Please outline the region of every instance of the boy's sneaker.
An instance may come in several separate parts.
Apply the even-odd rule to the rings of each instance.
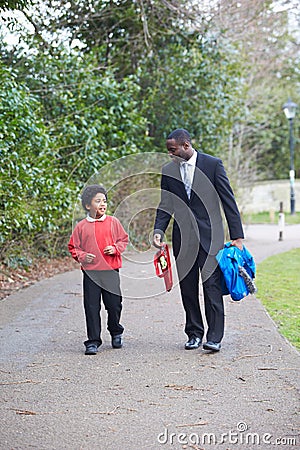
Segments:
[[[93,355],[97,354],[98,350],[97,346],[94,344],[89,344],[91,345],[87,345],[86,348],[85,355]]]
[[[123,345],[123,338],[121,333],[120,335],[118,335],[112,336],[112,341],[111,339],[112,347],[115,348],[121,348]]]

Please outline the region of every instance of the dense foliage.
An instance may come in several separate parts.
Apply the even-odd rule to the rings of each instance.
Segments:
[[[1,204],[4,213],[0,223],[2,244],[6,244],[26,238],[31,240],[41,233],[57,235],[63,233],[66,226],[69,233],[71,225],[70,219],[73,205],[79,191],[90,176],[108,161],[138,151],[139,145],[146,146],[148,138],[145,134],[145,120],[139,113],[134,99],[138,86],[130,79],[124,79],[120,84],[115,80],[113,74],[107,72],[102,76],[85,66],[85,70],[81,70],[65,57],[64,72],[61,65],[51,65],[45,89],[36,84],[36,91],[42,90],[44,97],[33,96],[26,86],[16,81],[16,76],[3,66],[0,73],[2,89],[0,93],[0,125],[2,142],[1,147]],[[39,247],[45,249],[45,242]],[[52,245],[51,238],[48,245]]]
[[[280,109],[289,95],[299,104],[299,52],[295,51],[295,38],[289,36],[287,11],[275,12],[270,1],[244,0],[238,3],[224,0],[217,6],[201,6],[202,2],[144,0],[136,2],[132,0],[46,1],[32,0],[22,12],[22,16],[2,13],[2,34],[0,75],[1,199],[0,239],[3,247],[2,258],[7,258],[6,248],[14,242],[14,251],[20,251],[25,244],[53,254],[65,247],[64,238],[70,233],[72,209],[80,191],[89,178],[108,163],[126,155],[143,152],[165,152],[164,138],[174,128],[185,127],[193,134],[195,147],[223,158],[236,186],[257,178],[287,178],[289,159],[288,124]],[[11,46],[5,37],[9,32],[18,37],[18,42]],[[298,152],[299,144],[295,127],[296,169],[300,166]],[[14,9],[19,2],[6,2],[2,9]],[[125,184],[129,194],[140,185]]]
[[[25,235],[32,230],[39,232],[46,229],[50,231],[55,226],[56,211],[59,203],[66,206],[70,203],[69,194],[69,187],[63,184],[63,172],[55,160],[51,151],[50,138],[40,113],[40,107],[38,103],[25,86],[17,82],[14,74],[2,66],[0,70],[0,83],[2,88],[0,94],[1,161],[1,209],[5,211],[1,219],[1,241],[10,240],[21,234]]]
[[[31,1],[27,0],[0,0],[0,9],[6,10],[21,9],[29,5]]]

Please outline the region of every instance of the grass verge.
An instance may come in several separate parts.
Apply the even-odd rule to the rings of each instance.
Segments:
[[[300,248],[285,252],[268,258],[258,265],[256,282],[258,289],[258,297],[261,301],[272,318],[277,325],[281,334],[287,338],[299,351],[300,349],[300,259]]]
[[[254,214],[245,214],[243,215],[243,219],[244,223],[251,224],[272,224],[270,223],[278,224],[279,217],[279,213],[274,211],[272,212],[263,212]],[[297,212],[293,215],[289,214],[291,213],[286,212],[285,215],[285,224],[289,225],[298,224],[300,223],[300,212]]]

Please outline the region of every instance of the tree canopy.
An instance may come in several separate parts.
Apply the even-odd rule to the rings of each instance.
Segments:
[[[0,10],[9,10],[22,9],[30,5],[30,0],[0,0]]]
[[[196,148],[223,158],[236,186],[254,179],[287,178],[289,166],[288,125],[281,108],[289,96],[300,105],[299,78],[299,10],[295,2],[285,1],[279,3],[257,0],[222,0],[214,2],[188,2],[181,0],[74,0],[33,0],[4,2],[0,4],[1,24],[0,107],[1,161],[1,203],[4,213],[0,224],[2,244],[8,245],[14,239],[20,240],[29,235],[34,242],[37,235],[60,235],[69,231],[68,222],[73,204],[86,181],[108,162],[132,153],[165,151],[164,137],[174,128],[183,127],[190,131]],[[297,124],[295,129],[296,169],[298,176],[300,166],[298,128]],[[16,16],[15,8],[22,8]]]

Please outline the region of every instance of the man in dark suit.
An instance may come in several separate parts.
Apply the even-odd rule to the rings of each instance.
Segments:
[[[196,349],[201,345],[204,333],[204,327],[199,300],[199,270],[200,268],[204,295],[205,315],[208,327],[203,348],[215,352],[220,350],[224,331],[224,310],[221,286],[221,273],[215,258],[216,254],[224,245],[224,235],[220,204],[223,208],[228,226],[232,245],[242,249],[243,229],[240,216],[232,190],[221,160],[207,154],[196,151],[192,146],[189,133],[183,129],[177,129],[168,136],[166,143],[168,152],[172,160],[162,168],[161,189],[161,200],[157,210],[154,231],[153,244],[159,248],[162,244],[165,232],[172,217],[174,216],[172,235],[172,243],[180,285],[181,295],[186,318],[185,329],[188,339],[185,345],[185,349]]]

